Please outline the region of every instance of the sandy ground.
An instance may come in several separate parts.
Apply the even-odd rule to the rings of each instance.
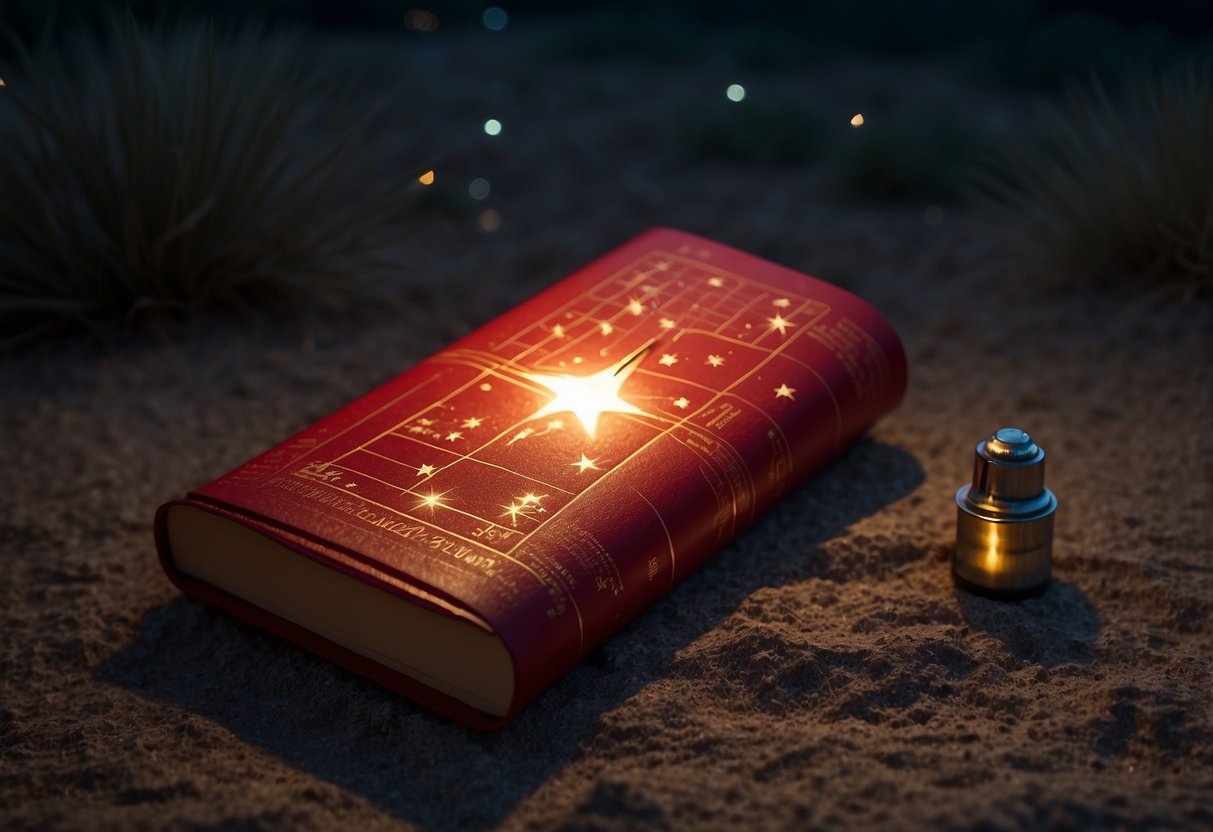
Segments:
[[[80,342],[43,347],[0,364],[0,456],[5,476],[0,508],[0,820],[3,828],[720,829],[789,828],[1208,828],[1213,822],[1213,432],[1213,304],[1137,282],[1099,291],[991,265],[992,250],[949,206],[937,226],[923,221],[924,204],[863,208],[823,196],[811,172],[672,163],[645,130],[686,90],[717,83],[697,73],[618,66],[525,69],[534,80],[499,101],[487,77],[518,78],[507,54],[433,51],[415,56],[417,77],[446,79],[430,91],[423,129],[454,135],[440,175],[489,177],[503,225],[483,233],[476,216],[430,216],[400,258],[407,299],[388,309],[309,314],[289,320],[202,318],[159,335],[102,347]],[[228,469],[633,234],[659,222],[704,234],[841,283],[871,300],[893,320],[909,347],[912,377],[906,402],[862,441],[539,699],[505,732],[477,735],[179,594],[158,570],[149,524],[156,505]],[[1044,596],[1012,605],[956,591],[949,572],[957,487],[969,476],[973,443],[1007,423],[1026,427],[1049,451],[1049,483],[1060,499],[1053,582]],[[896,96],[916,70],[823,75],[818,97],[846,99],[855,84]],[[478,125],[499,111],[510,132],[488,145]]]

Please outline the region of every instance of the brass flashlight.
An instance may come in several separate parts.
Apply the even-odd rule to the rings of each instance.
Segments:
[[[952,572],[958,585],[973,592],[998,598],[1011,599],[1026,597],[1042,592],[1050,580],[1053,529],[1057,500],[1044,484],[1045,452],[1020,428],[1002,428],[976,445],[972,482],[957,491],[957,536]]]

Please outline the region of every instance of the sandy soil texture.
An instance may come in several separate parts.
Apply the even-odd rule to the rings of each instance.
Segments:
[[[662,115],[709,80],[693,72],[628,65],[522,67],[519,56],[433,51],[409,58],[416,77],[444,81],[412,96],[426,130],[454,136],[438,176],[490,178],[494,196],[463,215],[428,214],[401,258],[406,300],[388,309],[313,314],[287,321],[198,319],[164,334],[100,348],[79,341],[37,349],[0,364],[0,825],[5,828],[712,829],[896,828],[900,829],[1207,828],[1213,824],[1213,304],[1137,282],[1099,290],[994,265],[991,247],[950,207],[928,224],[921,202],[876,209],[824,197],[813,172],[673,161],[659,149]],[[655,223],[683,227],[840,283],[877,304],[901,332],[910,352],[911,386],[904,405],[853,448],[550,690],[503,733],[476,735],[177,593],[158,569],[149,526],[155,506],[235,465],[621,241]],[[1053,583],[1043,596],[1012,605],[956,591],[949,573],[957,488],[969,475],[974,442],[1007,423],[1027,428],[1049,452],[1049,484],[1059,497]],[[818,74],[801,82],[823,105],[874,89],[892,97],[921,90],[917,68]],[[503,118],[502,141],[488,144],[478,127],[488,115]],[[484,207],[501,211],[502,227],[487,234],[476,221]]]

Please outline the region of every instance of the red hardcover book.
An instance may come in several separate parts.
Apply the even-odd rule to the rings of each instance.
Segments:
[[[155,531],[162,565],[180,589],[475,728],[499,728],[578,661],[690,573],[788,490],[839,453],[900,400],[906,384],[905,352],[890,325],[867,303],[836,287],[706,239],[659,228],[636,238],[293,437],[158,512]]]

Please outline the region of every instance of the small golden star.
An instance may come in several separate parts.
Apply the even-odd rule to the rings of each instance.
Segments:
[[[581,453],[581,457],[579,461],[570,464],[573,467],[578,467],[579,469],[578,474],[582,473],[587,470],[599,470],[596,464],[597,460],[591,460],[583,453]]]
[[[436,471],[435,466],[428,464],[422,464],[418,469],[417,476],[430,476]]]
[[[658,362],[660,364],[664,366],[671,367],[679,361],[676,355],[667,353],[662,355]]]
[[[710,354],[707,359],[706,363],[713,367],[720,367],[725,363],[725,359],[722,356],[714,354]]]
[[[634,298],[629,298],[627,309],[633,316],[638,316],[642,314],[644,310],[643,304],[638,300]]]
[[[516,503],[511,503],[509,506],[504,505],[500,506],[505,510],[501,516],[510,518],[511,525],[517,527],[517,517],[521,512],[522,508],[523,507]]]
[[[431,512],[437,507],[445,507],[444,499],[447,492],[437,493],[432,491],[427,495],[422,496],[420,501],[415,508],[429,508]]]
[[[551,329],[553,335],[557,338],[565,338],[565,331],[563,326],[559,324],[555,324]]]
[[[660,319],[660,325],[662,329],[671,329],[675,327],[676,323],[675,321],[669,318],[664,318],[664,317]]]
[[[452,431],[446,435],[446,440],[450,442],[454,442],[459,439],[463,436],[462,432],[458,431]]]
[[[784,382],[780,387],[773,389],[777,398],[783,397],[794,400],[794,393],[797,388],[791,388]]]
[[[684,396],[673,401],[672,404],[677,407],[681,409],[686,409],[690,403],[688,399]]]
[[[606,336],[611,334],[614,330],[614,329],[611,323],[606,321],[602,321],[599,326],[602,335]]]
[[[421,418],[418,421],[420,425],[426,426],[430,426],[434,424],[434,420],[432,419]]]
[[[779,308],[785,308],[789,307],[791,303],[788,298],[780,298],[773,301],[772,302],[773,305]]]
[[[714,288],[718,288],[723,286],[723,281],[718,277],[712,277],[707,281],[709,286]]]
[[[780,313],[776,313],[775,317],[767,319],[770,331],[779,331],[781,335],[786,335],[786,331],[787,327],[797,326],[789,320],[784,319]]]
[[[479,427],[482,423],[482,419],[475,417],[470,417],[462,422],[462,427],[472,429]]]
[[[418,434],[425,432],[425,428],[419,425],[415,425],[408,428],[409,433]]]

